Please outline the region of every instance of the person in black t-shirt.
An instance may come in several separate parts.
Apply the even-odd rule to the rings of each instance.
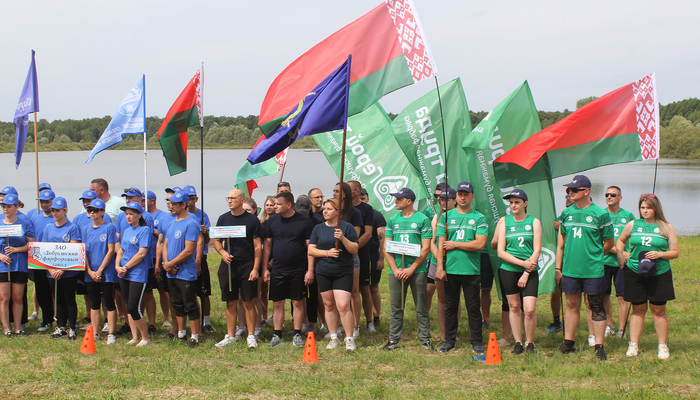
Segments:
[[[293,208],[294,198],[291,192],[281,192],[275,196],[276,214],[270,217],[266,225],[266,236],[263,254],[263,274],[265,281],[270,282],[270,298],[273,302],[273,312],[274,334],[269,345],[275,346],[282,342],[281,332],[284,319],[284,307],[286,299],[290,299],[294,308],[293,317],[293,342],[296,347],[304,347],[304,342],[301,336],[301,326],[305,316],[304,304],[303,300],[306,295],[306,286],[314,282],[314,263],[308,259],[307,249],[313,225],[308,217],[295,212]],[[266,265],[272,255],[272,271],[267,270]]]
[[[360,196],[360,191],[362,188],[360,182],[352,180],[347,183],[351,186],[352,196],[352,204],[362,214],[362,224],[358,242],[360,247],[358,253],[360,264],[360,268],[355,271],[357,285],[354,285],[353,294],[353,303],[356,311],[355,316],[356,328],[359,334],[360,308],[360,304],[364,310],[366,321],[366,328],[369,333],[377,332],[372,321],[373,311],[373,306],[370,291],[370,253],[368,243],[372,237],[374,222],[374,209],[368,204],[361,201]]]
[[[324,221],[323,214],[323,210],[324,196],[322,192],[319,188],[313,188],[308,192],[308,196],[312,203],[311,213],[315,216],[318,221],[322,222]]]
[[[216,347],[223,347],[235,341],[236,319],[238,315],[237,306],[239,294],[244,306],[246,322],[249,334],[247,340],[248,348],[257,348],[257,341],[254,334],[257,318],[257,313],[254,302],[258,292],[257,283],[262,255],[262,244],[261,240],[262,230],[260,222],[256,216],[243,210],[245,195],[241,190],[235,189],[228,192],[227,201],[230,211],[221,215],[215,226],[245,226],[245,237],[237,238],[215,238],[214,247],[221,256],[221,261],[218,272],[219,282],[222,295],[222,301],[226,301],[226,311],[227,333],[222,341],[217,343]]]
[[[384,254],[383,250],[384,246],[385,230],[387,223],[383,215],[378,210],[374,209],[374,224],[371,238],[367,245],[370,252],[370,290],[373,306],[373,325],[375,329],[380,324],[381,306],[381,293],[379,287],[384,266]],[[369,201],[369,195],[363,187],[360,196],[361,200],[367,204]]]

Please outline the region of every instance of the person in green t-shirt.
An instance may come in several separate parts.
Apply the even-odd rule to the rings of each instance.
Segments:
[[[430,251],[430,240],[432,233],[430,221],[425,215],[414,210],[415,193],[410,189],[404,188],[395,193],[390,194],[396,198],[395,203],[396,209],[401,211],[389,220],[385,229],[385,240],[388,246],[390,241],[396,241],[420,246],[420,252],[418,257],[396,255],[385,250],[385,260],[389,265],[390,313],[390,326],[389,341],[381,350],[392,350],[397,348],[403,330],[404,306],[407,293],[407,287],[411,289],[415,306],[419,340],[423,348],[427,350],[434,350],[431,342],[429,314],[427,302],[427,270],[425,260]]]
[[[516,342],[512,354],[522,354],[526,348],[529,354],[535,354],[534,336],[537,323],[535,313],[539,280],[538,272],[539,268],[538,262],[541,250],[542,236],[542,227],[539,220],[527,214],[528,196],[522,189],[515,189],[502,197],[508,201],[511,213],[500,219],[496,228],[499,239],[498,244],[498,256],[501,261],[499,276],[510,308],[509,318],[514,338]],[[525,348],[523,347],[521,325],[521,297],[525,316]]]
[[[658,340],[658,358],[667,359],[671,356],[667,345],[669,324],[665,303],[675,298],[670,260],[679,257],[679,248],[678,239],[673,226],[666,221],[661,204],[655,194],[642,194],[639,203],[640,219],[627,223],[616,243],[619,267],[624,271],[624,300],[631,303],[633,308],[630,324],[630,342],[626,356],[631,357],[637,356],[639,344],[647,308],[651,309]],[[643,267],[655,267],[655,271],[650,269],[648,278],[641,274]],[[629,239],[630,253],[624,253],[625,245]]]
[[[562,214],[559,236],[559,240],[563,243],[563,256],[557,257],[555,279],[557,283],[561,282],[562,293],[566,293],[565,338],[559,350],[565,354],[576,352],[574,339],[579,322],[582,293],[586,294],[586,306],[591,310],[595,336],[595,350],[599,360],[607,360],[603,345],[607,317],[603,303],[603,295],[605,290],[604,273],[604,255],[614,246],[614,234],[610,216],[605,210],[593,203],[590,197],[591,181],[584,175],[575,175],[571,182],[565,185],[575,204],[565,210]]]
[[[553,318],[553,322],[546,328],[545,332],[548,334],[552,334],[561,331],[563,328],[560,316],[560,309],[563,309],[561,303],[562,299],[560,286],[558,284],[550,296],[550,306]],[[569,194],[565,194],[565,208],[567,208],[574,204]],[[560,228],[561,219],[561,215],[553,222],[554,230],[558,232]],[[563,253],[563,244],[560,249],[559,244],[557,247],[557,253],[556,257],[561,257]]]
[[[435,214],[431,221],[431,225],[433,233],[431,240],[431,253],[428,258],[427,262],[428,266],[428,305],[430,310],[432,302],[432,296],[437,290],[438,298],[437,312],[441,335],[441,340],[445,341],[445,322],[444,318],[445,312],[444,283],[442,280],[436,279],[437,265],[436,257],[438,250],[436,242],[436,230],[439,216],[443,213],[456,208],[456,192],[453,188],[449,188],[443,192],[440,186],[438,202],[440,209],[439,214]],[[436,188],[436,193],[439,191]]]
[[[478,354],[485,354],[482,342],[482,320],[480,294],[480,255],[486,244],[488,233],[488,227],[485,217],[470,206],[475,198],[473,186],[470,182],[461,182],[457,188],[457,208],[446,213],[441,216],[437,227],[438,247],[437,260],[438,264],[436,278],[445,281],[445,344],[441,347],[440,352],[445,353],[454,350],[458,327],[458,316],[460,293],[463,289],[469,320],[471,348]]]

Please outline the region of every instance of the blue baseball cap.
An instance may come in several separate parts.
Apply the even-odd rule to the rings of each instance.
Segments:
[[[54,192],[50,189],[45,189],[47,190],[42,190],[38,199],[36,200],[46,200],[44,201],[52,200],[56,197]]]
[[[149,190],[148,189],[147,193],[146,193],[142,194],[142,198],[145,199],[146,197],[149,199],[157,200],[156,194],[153,191]],[[146,195],[147,194],[147,197]]]
[[[97,198],[97,195],[95,191],[91,190],[85,190],[82,195],[79,199],[80,200],[93,200]]]
[[[12,186],[5,186],[0,192],[0,193],[5,194],[11,194],[18,195],[18,193],[16,189]]]
[[[186,185],[182,190],[186,192],[190,197],[195,196],[197,196],[197,193],[195,187],[190,185]]]
[[[133,201],[124,206],[123,206],[119,208],[123,211],[129,209],[137,211],[143,215],[144,211],[140,203],[138,202]]]
[[[166,188],[165,191],[167,193],[174,193],[178,191],[182,190],[182,188],[176,186],[172,188]]]
[[[398,191],[398,192],[394,193],[390,193],[390,195],[398,199],[402,198],[406,198],[412,201],[415,201],[415,195],[413,191],[409,188],[403,188]]]
[[[105,210],[105,203],[103,200],[99,199],[96,199],[92,200],[89,206],[89,208],[93,208],[103,210]]]
[[[583,175],[576,175],[569,184],[562,185],[569,188],[576,188],[580,187],[587,188],[591,188],[591,182],[587,176]]]
[[[0,204],[15,205],[19,203],[19,200],[17,195],[13,193],[9,193],[11,194],[6,194],[2,200],[1,199]]]
[[[186,203],[189,201],[189,197],[187,193],[183,190],[177,190],[169,199],[171,203]]]
[[[52,199],[51,209],[62,209],[67,207],[67,203],[65,198],[61,197],[56,197]]]
[[[439,196],[440,198],[455,199],[456,199],[456,190],[452,188],[448,188],[447,190],[443,190],[441,194]]]
[[[465,191],[470,193],[474,193],[473,185],[469,182],[465,182],[460,182],[456,190],[457,190],[457,192],[461,191]]]
[[[45,190],[47,189],[51,190],[52,188],[50,184],[48,183],[40,183],[38,187],[39,191]]]
[[[527,195],[523,190],[519,189],[514,189],[509,193],[502,197],[507,200],[511,198],[512,197],[520,198],[524,201],[528,201],[528,199]]]
[[[120,196],[125,197],[142,197],[142,193],[139,188],[132,187],[128,189],[125,189],[123,194]]]

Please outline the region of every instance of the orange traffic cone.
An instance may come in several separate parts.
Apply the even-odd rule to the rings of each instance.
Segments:
[[[304,353],[303,358],[303,362],[313,363],[318,362],[317,350],[316,346],[315,337],[313,332],[308,332]]]
[[[497,365],[501,363],[501,357],[499,348],[495,333],[491,332],[489,336],[489,339],[485,364],[488,365]]]
[[[86,354],[95,354],[94,330],[94,327],[91,325],[89,325],[85,334],[81,347],[80,352]]]

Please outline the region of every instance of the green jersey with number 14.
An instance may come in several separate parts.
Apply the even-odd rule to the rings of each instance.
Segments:
[[[469,242],[475,240],[477,236],[488,236],[488,226],[485,217],[479,212],[472,209],[468,213],[464,214],[460,213],[458,209],[453,209],[442,215],[438,223],[436,237],[445,237],[445,221],[447,221],[447,241],[464,242]],[[480,275],[480,259],[481,251],[467,251],[455,249],[447,252],[447,261],[444,266],[446,274],[465,275]]]
[[[593,203],[584,209],[580,209],[574,204],[563,212],[560,230],[562,235],[566,237],[563,259],[562,270],[562,275],[573,278],[600,278],[604,276],[604,240],[614,238],[614,233],[609,212]]]
[[[415,212],[408,218],[403,217],[401,213],[396,214],[390,219],[385,228],[385,239],[406,243],[421,245],[423,239],[432,239],[432,229],[430,220],[423,214],[419,212]],[[401,269],[408,267],[415,261],[416,257],[410,256],[404,256],[405,267],[402,263],[402,256],[399,254],[393,254],[397,267]],[[427,272],[425,260],[413,273]],[[392,268],[389,268],[389,273],[393,274]]]

